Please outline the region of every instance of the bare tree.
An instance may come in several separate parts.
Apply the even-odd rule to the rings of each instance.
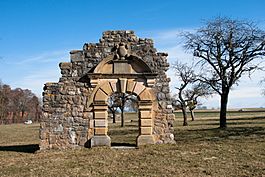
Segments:
[[[188,51],[192,51],[194,55],[198,60],[203,72],[200,77],[201,81],[210,85],[213,90],[220,95],[221,99],[220,114],[220,128],[226,128],[226,117],[228,97],[231,87],[237,84],[242,75],[247,74],[251,75],[255,70],[259,69],[259,66],[261,59],[265,54],[265,32],[257,27],[253,22],[235,20],[227,18],[219,17],[211,21],[206,22],[205,26],[199,29],[194,33],[188,33],[184,34],[185,40],[185,47]]]
[[[175,74],[178,78],[180,82],[180,86],[175,87],[178,91],[176,98],[177,97],[176,101],[178,102],[182,111],[183,117],[183,126],[187,126],[188,125],[187,118],[187,101],[184,96],[185,91],[188,87],[190,85],[196,81],[196,76],[192,67],[187,65],[188,64],[183,64],[179,62],[175,62],[172,66],[173,69]]]
[[[110,97],[109,104],[109,110],[112,112],[113,116],[113,123],[117,122],[116,121],[115,118],[115,114],[117,110],[117,108],[119,108],[121,112],[121,127],[123,127],[125,126],[124,115],[124,111],[126,107],[133,107],[134,110],[136,106],[137,108],[137,97],[131,94],[123,93],[115,93]]]
[[[20,114],[21,112],[21,117],[24,122],[25,113],[28,112],[29,112],[30,108],[30,104],[29,104],[32,98],[35,96],[30,90],[26,89],[24,90],[20,88],[17,88],[13,90],[12,98],[14,107],[14,110],[16,110],[16,112]]]
[[[116,123],[116,114],[118,107],[119,107],[117,103],[117,99],[118,99],[116,94],[112,94],[108,101],[109,102],[108,104],[108,108],[111,112],[112,114],[113,123]]]
[[[187,105],[189,109],[191,116],[193,122],[195,120],[194,109],[197,107],[198,103],[198,98],[201,97],[205,97],[205,98],[213,94],[213,92],[211,88],[207,84],[200,82],[197,80],[195,81],[198,82],[194,84],[191,89],[189,89],[185,90],[184,95],[187,101]]]

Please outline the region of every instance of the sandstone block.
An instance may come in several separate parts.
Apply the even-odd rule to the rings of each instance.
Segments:
[[[94,122],[95,127],[107,127],[108,125],[108,123],[106,119],[100,120],[102,119],[95,119]]]
[[[136,83],[137,82],[131,81],[133,80],[128,80],[127,85],[127,90],[126,88],[127,92],[131,93],[133,90]]]
[[[140,100],[151,100],[151,96],[149,91],[146,89],[144,89],[144,92],[143,90],[139,96]]]
[[[100,89],[98,89],[97,93],[95,95],[94,99],[97,101],[107,101],[108,97],[105,92],[104,92]]]
[[[95,111],[94,114],[94,119],[107,119],[108,115],[108,112],[106,111]]]
[[[91,141],[91,145],[90,145],[91,147],[102,146],[111,146],[111,140],[109,136],[105,135],[106,136],[93,136],[90,141]]]
[[[97,135],[107,135],[107,133],[108,129],[106,128],[98,128],[96,126],[94,130],[96,136]]]
[[[152,127],[140,127],[140,134],[143,135],[152,135],[152,129],[153,131]]]
[[[113,82],[110,82],[111,87],[114,93],[115,92],[117,91],[117,82],[111,81]]]
[[[151,118],[151,111],[142,111],[141,109],[140,113],[140,117],[141,119],[146,118]]]
[[[153,123],[152,119],[140,119],[140,126],[143,127],[152,127]]]
[[[125,78],[119,78],[120,90],[120,92],[125,93],[126,91],[127,79]]]
[[[145,88],[143,84],[144,83],[138,82],[136,84],[133,92],[138,95],[142,92]]]
[[[153,135],[140,135],[137,139],[137,146],[147,145],[150,144],[155,144],[155,139]]]
[[[107,82],[100,87],[102,90],[103,91],[107,94],[109,95],[114,92],[112,90],[112,89],[109,82]]]

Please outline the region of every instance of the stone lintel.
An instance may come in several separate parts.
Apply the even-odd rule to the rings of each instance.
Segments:
[[[91,79],[116,79],[124,77],[124,78],[133,79],[143,78],[144,79],[153,79],[159,74],[155,73],[131,73],[121,74],[115,73],[111,74],[103,73],[87,73],[87,77]]]

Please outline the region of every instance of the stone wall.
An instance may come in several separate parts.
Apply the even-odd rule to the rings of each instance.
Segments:
[[[157,99],[155,102],[157,108],[154,113],[154,122],[153,133],[156,138],[156,143],[174,143],[173,126],[174,115],[172,113],[170,93],[169,86],[170,78],[167,77],[166,72],[170,66],[167,60],[167,54],[157,52],[151,39],[143,39],[136,36],[133,31],[106,31],[98,43],[85,43],[82,50],[74,50],[70,52],[71,61],[60,63],[59,66],[61,70],[61,77],[58,83],[46,83],[44,87],[43,98],[43,115],[40,129],[41,149],[59,148],[59,149],[85,146],[88,141],[93,135],[93,113],[89,104],[87,103],[90,98],[94,88],[91,84],[90,79],[87,77],[87,73],[91,72],[103,59],[113,54],[115,46],[122,42],[128,45],[128,50],[132,53],[140,58],[151,68],[152,72],[157,73],[153,90]]]

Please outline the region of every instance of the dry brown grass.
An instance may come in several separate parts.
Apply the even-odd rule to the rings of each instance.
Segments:
[[[106,147],[87,149],[83,148],[74,150],[35,152],[38,144],[38,125],[4,125],[0,126],[0,176],[116,176],[177,176],[236,176],[265,176],[265,113],[261,112],[251,115],[243,112],[235,115],[230,115],[228,122],[228,127],[226,130],[218,129],[218,119],[213,115],[201,113],[196,114],[198,118],[187,127],[182,127],[182,120],[178,112],[175,124],[175,134],[177,145],[157,145],[142,147],[138,149],[111,149]],[[129,122],[135,118],[131,115],[127,119],[127,128],[119,128],[119,125],[110,125],[110,134],[112,141],[133,144],[138,132],[136,125],[137,121]]]

